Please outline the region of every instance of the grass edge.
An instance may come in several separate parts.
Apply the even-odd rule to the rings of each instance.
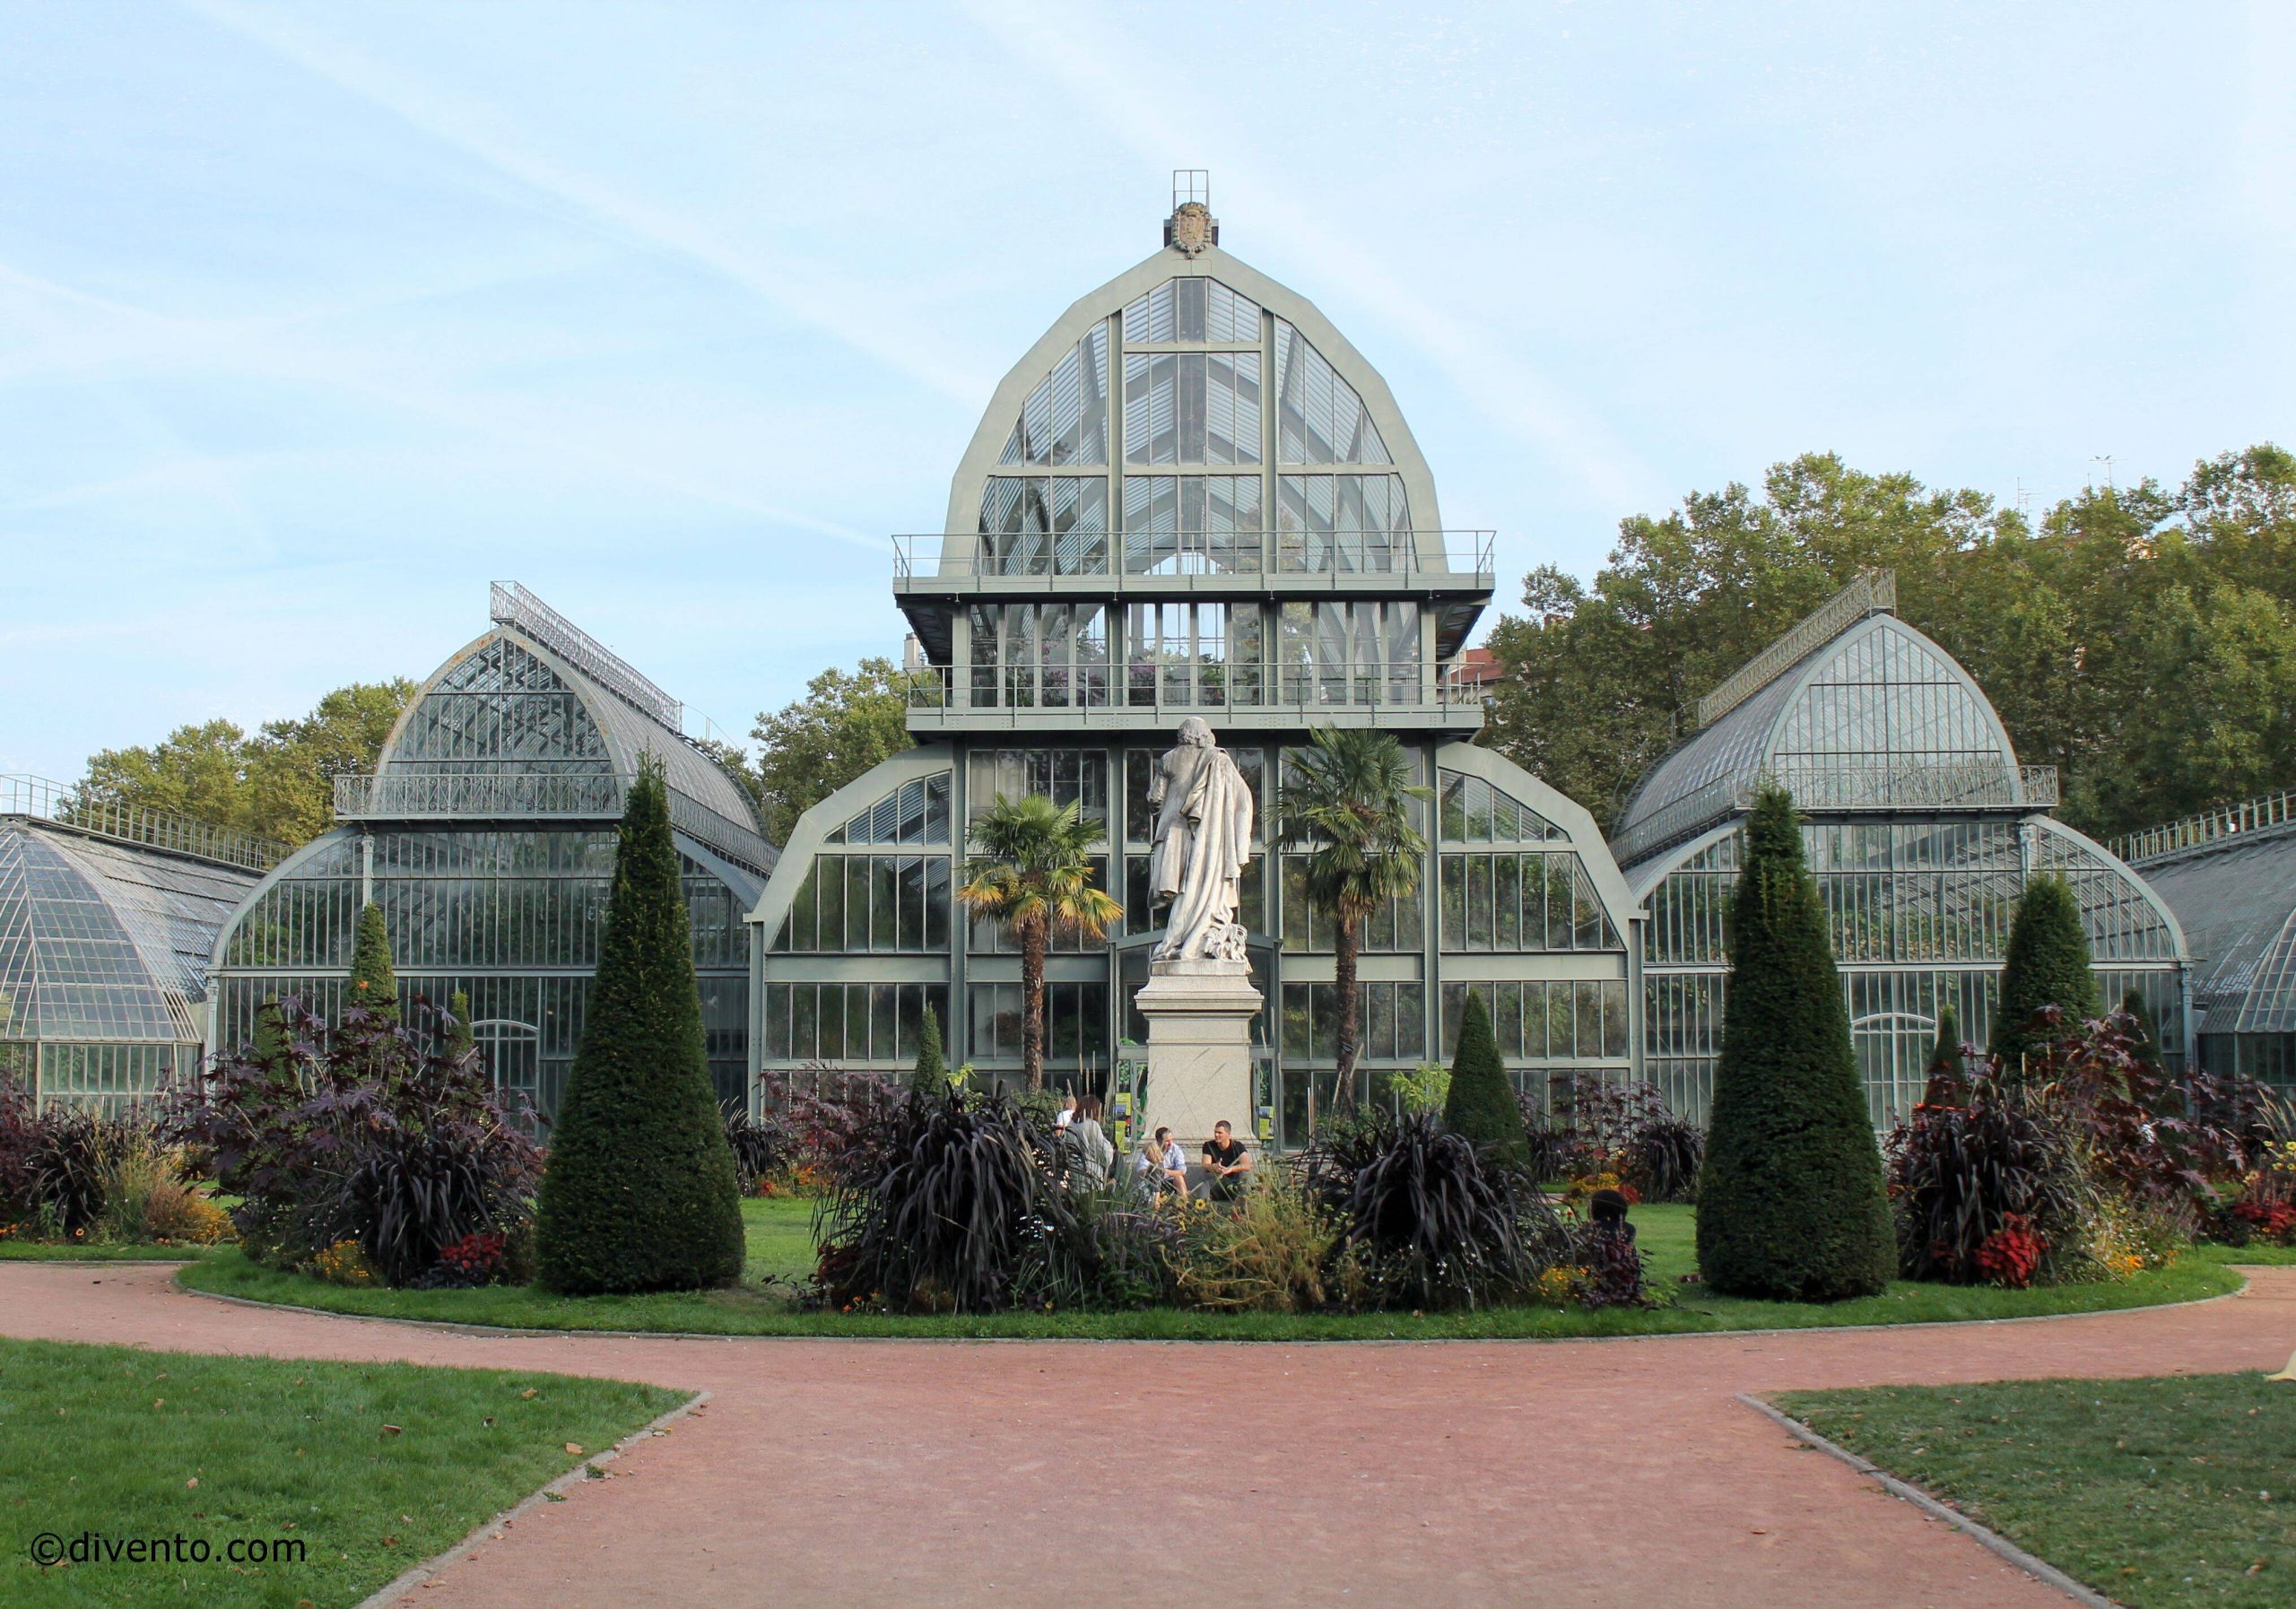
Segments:
[[[642,1439],[649,1439],[705,1405],[712,1394],[701,1390],[618,1440],[613,1446],[591,1456],[511,1506],[482,1520],[454,1544],[430,1558],[415,1563],[361,1601],[355,1609],[385,1609],[410,1592],[428,1584],[438,1573],[474,1552],[497,1527],[527,1515],[565,1490],[591,1479],[593,1468],[614,1461]]]
[[[2091,1609],[2121,1609],[2112,1600],[1916,1484],[1896,1475],[1817,1432],[1807,1423],[1793,1417],[1759,1395],[1737,1392],[1735,1400],[1765,1416],[1809,1446],[1840,1461],[1861,1476],[1875,1481],[1892,1495],[1970,1537],[2022,1571]]]
[[[2219,1265],[2238,1282],[2231,1289],[2200,1296],[2063,1312],[1840,1325],[1714,1327],[1611,1335],[1368,1336],[1167,1336],[854,1335],[653,1329],[640,1330],[505,1326],[453,1319],[361,1313],[211,1291],[182,1283],[180,1275],[196,1264],[186,1264],[169,1281],[176,1293],[255,1309],[309,1314],[352,1322],[375,1322],[464,1334],[519,1337],[565,1336],[720,1342],[879,1343],[902,1344],[1384,1345],[1507,1344],[1552,1344],[1591,1342],[1648,1343],[1718,1335],[1761,1337],[1810,1333],[1852,1334],[2088,1319],[2186,1308],[2245,1296],[2251,1283],[2240,1266]]]

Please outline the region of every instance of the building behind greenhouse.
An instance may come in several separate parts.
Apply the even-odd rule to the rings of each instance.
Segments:
[[[283,847],[163,812],[89,800],[76,790],[31,777],[0,777],[0,1072],[13,1075],[42,1102],[113,1110],[151,1096],[198,1066],[208,1010],[207,968],[217,935],[239,901],[283,852]]]
[[[1363,1087],[1448,1052],[1467,990],[1489,996],[1509,1064],[1525,1082],[1579,1067],[1626,1074],[1638,1035],[1627,943],[1633,904],[1587,812],[1473,739],[1484,719],[1480,691],[1452,671],[1494,587],[1489,534],[1443,530],[1433,476],[1383,378],[1310,302],[1223,251],[1201,196],[1182,193],[1158,252],[1073,304],[999,385],[955,474],[942,529],[897,540],[894,591],[924,658],[908,726],[918,744],[804,813],[753,912],[752,1063],[769,1076],[823,1064],[896,1071],[910,1064],[924,1009],[940,1013],[956,1060],[998,1082],[1020,1069],[1020,957],[996,925],[968,921],[952,897],[968,826],[1000,795],[1046,794],[1100,828],[1104,879],[1127,914],[1105,943],[1071,936],[1048,961],[1048,1078],[1058,1084],[1102,1089],[1145,1030],[1130,1005],[1158,935],[1146,895],[1151,769],[1185,717],[1205,716],[1257,791],[1260,850],[1242,889],[1254,979],[1267,1001],[1253,1048],[1262,1135],[1291,1144],[1305,1137],[1311,1082],[1327,1109],[1336,1065],[1331,925],[1304,900],[1301,859],[1266,844],[1267,813],[1284,753],[1318,726],[1368,726],[1396,734],[1431,791],[1422,889],[1370,923],[1361,967]]]
[[[2115,846],[2179,915],[2193,952],[2192,1029],[2199,1065],[2215,1075],[2246,1074],[2296,1095],[2296,789],[2205,813],[2118,840]]]
[[[264,999],[293,995],[330,1017],[340,1007],[360,909],[371,900],[385,915],[403,999],[421,996],[443,1007],[457,991],[467,993],[475,1037],[499,1086],[532,1102],[545,1120],[554,1114],[581,1031],[613,871],[617,822],[642,760],[663,766],[690,910],[710,1067],[721,1098],[741,1099],[747,1076],[748,982],[743,917],[758,900],[774,861],[746,792],[711,756],[682,735],[683,706],[520,587],[496,585],[488,631],[453,655],[422,686],[387,740],[374,772],[335,778],[336,826],[275,866],[240,908],[214,945],[214,1045],[245,1044]]]
[[[1743,822],[1765,779],[1786,786],[1804,816],[1806,855],[1829,914],[1855,1045],[1875,1122],[1884,1123],[1918,1100],[1942,1007],[1952,1006],[1965,1042],[1987,1038],[2013,911],[2029,876],[2058,873],[2074,891],[2105,1001],[2116,1004],[2135,988],[2155,1016],[2170,1062],[2184,1063],[2189,1030],[2183,996],[2185,939],[2170,907],[2112,852],[2047,814],[2058,795],[2053,768],[2022,766],[1991,703],[1957,661],[1895,614],[1893,578],[1876,571],[1860,578],[1700,702],[1697,730],[1647,771],[1624,810],[1611,846],[1644,913],[1638,959],[1643,1003],[1642,1070],[1678,1110],[1703,1114],[1711,1096],[1725,1005],[1727,910],[1738,874]]]

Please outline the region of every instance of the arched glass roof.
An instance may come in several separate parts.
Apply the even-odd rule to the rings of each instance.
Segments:
[[[678,827],[745,865],[770,870],[774,853],[759,833],[749,796],[718,763],[656,715],[513,626],[500,624],[453,656],[423,686],[384,744],[367,813],[389,816],[396,810],[453,815],[619,814],[621,787],[648,755],[662,765]]]
[[[1193,257],[1167,248],[1076,301],[1009,373],[992,398],[952,483],[945,532],[1074,539],[1070,534],[1175,529],[1434,532],[1441,527],[1432,477],[1382,378],[1311,303],[1213,246]],[[957,544],[944,544],[944,564],[952,562]]]
[[[2192,952],[2206,970],[2193,987],[2198,1033],[2296,1033],[2296,831],[2278,831],[2222,839],[2204,850],[2144,865],[2141,874],[2182,920]]]
[[[1854,622],[1803,656],[1662,758],[1639,784],[1612,841],[1622,863],[1631,862],[1704,829],[1745,805],[1759,781],[1772,777],[1790,788],[1803,809],[1942,808],[2051,803],[2028,797],[2011,740],[1988,700],[1959,664],[1924,634],[1889,613],[1872,613]]]
[[[19,820],[0,822],[0,1040],[46,1040],[196,1042],[200,1036],[191,1008],[206,994],[206,966],[217,933],[257,879],[256,873]]]

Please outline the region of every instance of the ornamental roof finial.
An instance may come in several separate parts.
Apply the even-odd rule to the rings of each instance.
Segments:
[[[1174,170],[1173,174],[1173,211],[1163,225],[1164,245],[1192,258],[1219,243],[1219,223],[1209,209],[1209,178],[1207,170]]]

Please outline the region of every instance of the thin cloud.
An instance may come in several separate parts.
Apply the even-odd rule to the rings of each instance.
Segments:
[[[389,113],[426,135],[478,160],[509,178],[577,208],[596,224],[709,270],[765,300],[793,317],[968,408],[977,408],[989,386],[972,368],[933,356],[934,341],[926,331],[893,326],[878,302],[864,305],[785,264],[769,264],[753,252],[736,248],[673,210],[566,168],[524,146],[485,106],[455,102],[359,50],[302,26],[293,18],[260,12],[230,0],[182,0],[190,11]]]
[[[370,358],[305,334],[301,317],[281,320],[208,320],[173,317],[77,290],[0,263],[0,283],[41,338],[37,363],[12,365],[11,375],[47,372],[82,385],[154,445],[156,457],[178,481],[212,491],[253,530],[260,525],[237,491],[236,460],[191,452],[161,417],[110,375],[115,365],[154,368],[223,366],[240,377],[257,375],[347,394],[554,459],[567,461],[765,520],[883,552],[883,538],[810,513],[760,500],[617,450],[612,431],[570,439],[561,431],[515,421],[500,399],[471,397],[422,383],[374,363]],[[12,506],[17,510],[98,499],[135,487],[143,475],[134,474],[48,490]],[[68,323],[55,316],[66,309],[78,316]]]
[[[1223,190],[1243,193],[1257,222],[1298,243],[1301,256],[1316,261],[1319,282],[1337,286],[1362,305],[1378,308],[1500,430],[1542,452],[1604,502],[1619,508],[1668,498],[1656,475],[1605,426],[1526,362],[1506,352],[1493,332],[1432,304],[1349,239],[1286,198],[1281,188],[1253,177],[1272,175],[1274,166],[1222,122],[1213,104],[1179,90],[1160,55],[1092,25],[1084,14],[1050,10],[1025,0],[961,0],[964,12],[1016,56],[1057,84],[1134,151],[1152,163],[1167,166],[1176,154],[1215,147],[1236,167],[1222,174]]]

